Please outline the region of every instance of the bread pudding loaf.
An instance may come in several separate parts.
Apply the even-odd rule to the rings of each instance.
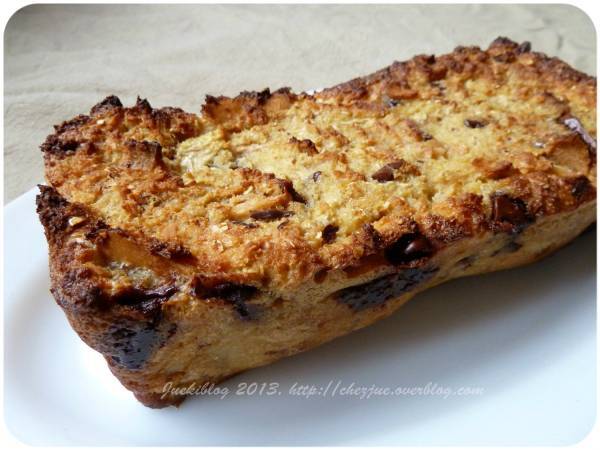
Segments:
[[[308,349],[387,317],[418,292],[453,278],[509,268],[536,261],[568,243],[596,220],[596,80],[530,48],[500,37],[486,50],[466,46],[439,57],[422,55],[314,94],[295,94],[289,89],[241,93],[237,98],[207,96],[200,116],[174,108],[154,109],[145,99],[128,108],[112,95],[83,114],[58,126],[42,145],[48,186],[41,186],[36,205],[49,245],[52,294],[81,338],[105,357],[114,375],[144,404],[155,408],[179,403],[184,397],[164,393],[165,384],[181,387],[219,381],[238,373]]]

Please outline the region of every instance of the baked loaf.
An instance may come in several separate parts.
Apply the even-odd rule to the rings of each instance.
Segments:
[[[39,186],[38,212],[48,240],[53,295],[82,340],[104,355],[115,376],[145,405],[155,407],[178,404],[184,397],[162,393],[166,383],[181,387],[219,381],[240,372],[309,349],[388,316],[416,293],[452,278],[508,268],[535,261],[565,245],[596,220],[596,80],[556,59],[531,51],[530,46],[499,37],[487,50],[463,46],[444,56],[420,56],[312,95],[288,90],[245,92],[234,98],[208,96],[199,116],[174,108],[155,109],[139,98],[134,107],[125,107],[112,95],[93,107],[89,115],[81,115],[58,126],[42,145],[48,186]]]

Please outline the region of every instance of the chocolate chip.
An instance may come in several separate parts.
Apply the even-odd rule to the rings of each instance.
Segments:
[[[289,143],[294,145],[302,152],[312,156],[318,154],[318,150],[315,143],[309,139],[305,139],[301,140],[293,137],[289,139]]]
[[[312,178],[314,182],[318,182],[321,176],[322,172],[321,171],[317,171],[313,173]]]
[[[192,281],[192,289],[195,295],[204,298],[216,298],[221,299],[232,305],[234,309],[241,319],[246,320],[256,319],[260,309],[255,305],[251,305],[247,303],[250,300],[258,293],[259,289],[253,286],[234,283],[224,283],[211,287],[203,286],[201,282],[197,278]]]
[[[492,219],[498,229],[498,227],[503,231],[517,233],[523,230],[532,220],[528,212],[525,202],[519,198],[515,198],[503,193],[495,193],[491,195],[492,205]]]
[[[568,180],[571,182],[571,194],[578,200],[585,198],[588,193],[592,193],[593,187],[587,177],[582,175],[583,176],[579,176],[572,180]]]
[[[324,268],[319,270],[315,273],[314,278],[315,283],[319,284],[323,282],[325,279],[329,270],[328,268]]]
[[[154,316],[160,312],[161,305],[176,293],[180,289],[176,286],[172,285],[166,285],[151,289],[143,289],[136,287],[130,287],[126,288],[114,295],[114,301],[118,304],[132,307],[141,312],[148,317]]]
[[[336,239],[336,235],[339,228],[338,226],[330,224],[328,224],[322,231],[322,238],[325,243],[328,244],[332,242]]]
[[[381,183],[395,180],[395,170],[402,169],[402,175],[419,175],[420,173],[417,167],[413,165],[402,159],[398,159],[400,160],[393,161],[385,165],[371,176],[372,178]]]
[[[573,117],[569,117],[562,119],[562,123],[568,128],[572,131],[578,134],[583,141],[587,146],[590,154],[594,156],[596,155],[596,149],[597,145],[596,141],[585,129],[581,123],[577,118]]]
[[[434,268],[410,268],[397,273],[385,276],[361,285],[353,286],[343,289],[334,294],[334,298],[338,301],[346,305],[355,311],[360,311],[381,305],[390,300],[395,299],[403,294],[412,290],[420,284],[430,279],[438,269]]]
[[[523,245],[524,244],[521,244],[516,241],[511,240],[507,245],[506,243],[505,249],[507,252],[512,253],[519,251]]]
[[[388,165],[385,165],[370,176],[373,178],[373,179],[381,183],[386,182],[393,181],[394,179],[394,173],[393,168]]]
[[[195,258],[189,249],[180,244],[163,242],[156,239],[150,239],[148,245],[149,252],[155,255],[165,258],[184,263],[191,263],[195,261]]]
[[[281,186],[284,192],[288,193],[291,197],[293,201],[305,204],[307,200],[303,196],[296,191],[293,184],[290,180],[280,179],[276,179],[277,183]]]
[[[465,119],[464,121],[464,125],[469,128],[482,128],[486,126],[487,122],[479,120],[471,119]]]
[[[435,250],[432,245],[426,237],[417,233],[408,233],[403,236],[385,249],[384,254],[385,257],[391,264],[396,265],[406,264],[422,258],[431,256]]]
[[[113,300],[118,304],[132,308],[142,313],[145,320],[135,320],[124,319],[114,322],[108,329],[104,338],[98,341],[96,349],[111,358],[114,363],[130,370],[136,370],[142,368],[156,349],[161,347],[175,332],[177,328],[176,324],[166,322],[163,318],[161,304],[180,290],[177,286],[165,285],[152,289],[143,289],[135,287],[130,287],[113,296]]]
[[[524,41],[518,46],[516,51],[517,53],[518,54],[527,53],[531,51],[531,43],[528,41]]]
[[[406,123],[416,137],[418,141],[427,141],[433,139],[433,138],[430,134],[426,132],[421,129],[418,123],[411,119],[406,119]]]
[[[97,349],[104,354],[109,356],[114,363],[129,370],[137,370],[142,368],[156,350],[164,345],[169,337],[173,335],[177,328],[176,324],[168,324],[160,321],[147,322],[121,321],[119,324],[111,325],[108,329],[105,336],[98,345]]]
[[[456,265],[462,268],[462,269],[466,269],[472,266],[476,259],[475,255],[472,255],[465,257],[457,261]]]
[[[251,218],[256,220],[269,221],[277,220],[282,218],[292,216],[294,213],[290,211],[274,210],[265,210],[261,211],[255,211],[250,214]]]
[[[514,240],[515,239],[510,239],[508,242],[499,249],[492,253],[492,257],[504,254],[508,254],[513,253],[521,249],[523,245],[519,243]]]

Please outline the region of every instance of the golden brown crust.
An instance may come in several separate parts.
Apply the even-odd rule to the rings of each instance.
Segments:
[[[429,279],[439,269],[431,264],[437,257],[486,236],[508,236],[510,249],[519,235],[542,220],[589,206],[596,196],[596,80],[551,57],[531,51],[530,46],[499,37],[487,50],[466,46],[439,57],[422,55],[314,94],[294,94],[289,90],[245,92],[234,98],[208,96],[199,117],[176,108],[155,109],[139,97],[134,107],[125,108],[115,96],[107,97],[90,111],[58,126],[42,145],[49,187],[42,187],[37,207],[49,241],[53,294],[84,341],[103,353],[122,382],[148,404],[156,404],[156,397],[144,391],[144,366],[174,332],[186,309],[252,321],[277,302],[291,299],[305,286],[339,286],[339,297],[351,303],[365,295],[360,289],[342,293],[354,283],[374,282],[364,289],[385,290],[392,281],[403,292]],[[219,381],[219,374],[206,377]]]

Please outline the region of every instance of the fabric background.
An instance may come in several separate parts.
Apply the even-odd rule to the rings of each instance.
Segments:
[[[5,55],[4,113],[5,117],[5,201],[9,201],[43,180],[43,163],[38,146],[52,130],[51,126],[80,113],[87,113],[91,106],[109,94],[117,94],[125,104],[132,104],[138,94],[147,98],[153,106],[178,106],[197,113],[206,94],[234,95],[241,91],[290,86],[296,91],[329,86],[376,70],[419,53],[441,53],[451,51],[456,45],[477,45],[485,47],[497,36],[503,35],[517,41],[530,40],[534,49],[559,57],[581,70],[595,75],[596,59],[596,39],[593,24],[585,14],[575,7],[562,5],[323,5],[303,6],[269,5],[138,5],[33,5],[18,11],[7,24],[4,35]]]

